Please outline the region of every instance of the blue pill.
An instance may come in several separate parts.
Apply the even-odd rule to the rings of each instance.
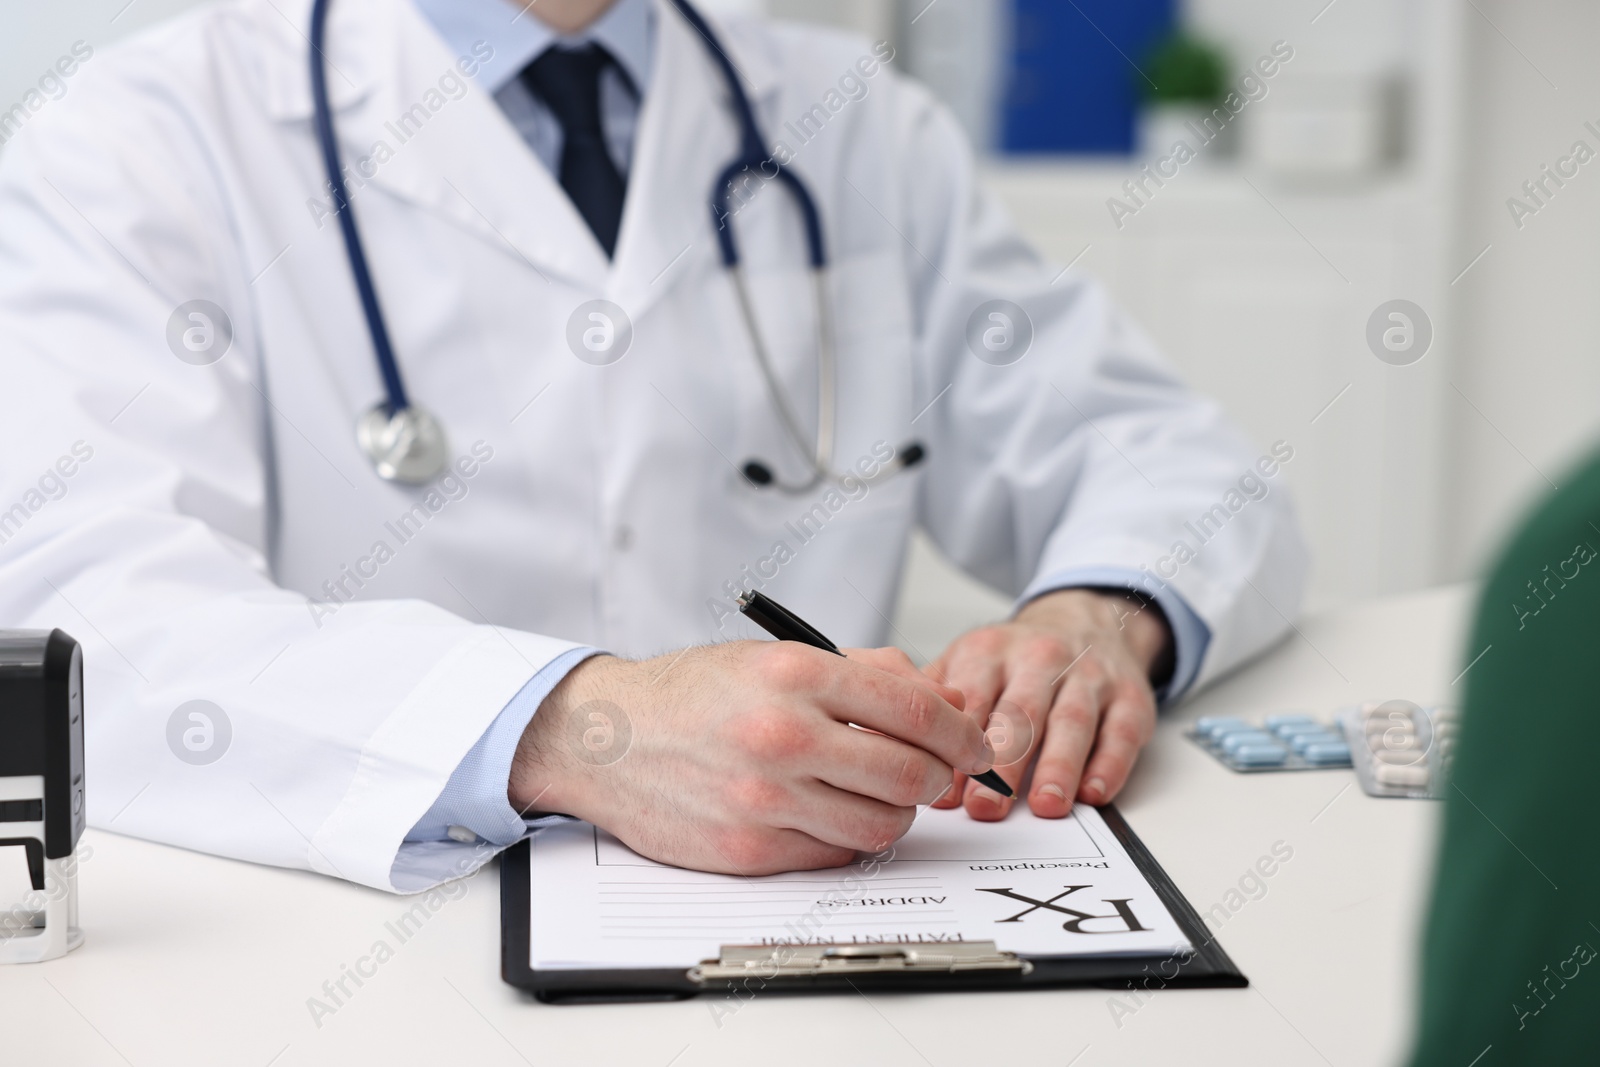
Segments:
[[[1273,728],[1273,732],[1287,741],[1300,735],[1328,733],[1330,729],[1327,725],[1319,722],[1311,721],[1312,722],[1281,724]]]
[[[1304,754],[1308,747],[1321,744],[1341,744],[1345,742],[1341,736],[1331,731],[1320,731],[1313,733],[1298,734],[1285,739],[1296,753]]]
[[[1196,723],[1196,731],[1203,736],[1210,738],[1215,738],[1220,734],[1253,728],[1237,717],[1222,717],[1208,716],[1199,718]]]
[[[1230,752],[1230,757],[1236,765],[1253,767],[1282,765],[1286,761],[1288,753],[1284,745],[1273,743],[1259,743],[1240,746]]]
[[[1348,744],[1342,741],[1331,741],[1307,746],[1301,754],[1308,763],[1321,765],[1350,763],[1351,753]]]
[[[1282,747],[1276,738],[1264,731],[1256,730],[1229,734],[1221,738],[1218,743],[1224,752],[1233,753],[1242,747],[1260,745],[1270,745],[1278,747]]]
[[[1285,714],[1268,715],[1264,721],[1269,729],[1275,729],[1282,726],[1313,723],[1316,721],[1311,716],[1303,714]]]

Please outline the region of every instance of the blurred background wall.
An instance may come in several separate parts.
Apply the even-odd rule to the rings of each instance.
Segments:
[[[929,83],[973,135],[989,179],[1026,233],[1053,259],[1103,279],[1196,386],[1218,397],[1261,447],[1285,439],[1296,449],[1283,477],[1294,493],[1315,554],[1312,607],[1323,607],[1474,576],[1514,516],[1592,442],[1600,415],[1600,362],[1593,353],[1600,302],[1600,161],[1531,199],[1523,189],[1583,140],[1600,152],[1600,71],[1589,53],[1600,29],[1600,5],[1580,0],[809,0],[701,0],[707,7],[829,23],[896,44],[900,69]],[[24,100],[49,66],[81,39],[98,48],[191,5],[189,0],[0,0],[0,111]],[[919,544],[897,619],[901,642],[928,655],[971,619],[1005,611],[1005,601],[957,575]],[[1160,185],[1124,186],[1181,139],[1201,144],[1193,126],[1230,90],[1243,102],[1220,134]],[[1405,299],[1413,347],[1374,353],[1369,326],[1384,304]],[[1379,313],[1376,337],[1401,322]]]

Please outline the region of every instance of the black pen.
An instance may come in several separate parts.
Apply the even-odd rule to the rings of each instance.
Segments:
[[[740,594],[736,599],[740,612],[777,639],[793,641],[824,650],[840,656],[844,655],[836,645],[819,631],[771,598],[752,590]],[[1006,798],[1014,798],[1017,793],[992,769],[969,777]]]

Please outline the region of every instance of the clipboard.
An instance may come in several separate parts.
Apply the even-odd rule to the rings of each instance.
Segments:
[[[508,984],[528,991],[544,1003],[685,999],[705,994],[884,992],[965,992],[1056,987],[1095,987],[1112,989],[1241,988],[1250,984],[1113,804],[1096,809],[1193,948],[1192,954],[1076,956],[1027,956],[1009,952],[995,942],[978,941],[868,945],[757,946],[723,945],[719,956],[672,968],[643,968],[534,970],[530,965],[531,847],[526,839],[501,854],[502,977]]]

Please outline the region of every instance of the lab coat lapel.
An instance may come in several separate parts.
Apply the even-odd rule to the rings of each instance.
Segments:
[[[611,264],[558,182],[538,160],[494,101],[473,79],[460,77],[456,58],[408,0],[341,0],[331,11],[327,45],[336,126],[358,219],[363,195],[373,186],[409,201],[479,237],[548,280],[560,279],[598,293],[603,291]],[[298,55],[279,65],[272,88],[287,118],[311,117],[310,92],[289,75],[298,70],[304,83],[304,41]],[[309,0],[299,0],[299,25],[309,27]],[[482,64],[488,70],[498,58],[493,56]]]
[[[641,115],[619,240],[607,295],[635,320],[679,282],[711,262],[718,262],[716,233],[708,203],[714,181],[738,152],[738,132],[723,79],[703,39],[666,0],[657,0],[656,66]],[[752,55],[734,32],[712,24],[745,79],[746,90],[758,106],[777,89],[777,66],[770,57]]]
[[[708,202],[713,182],[737,152],[738,136],[725,84],[702,38],[666,0],[657,0],[656,67],[641,115],[616,258],[610,262],[558,182],[530,150],[491,96],[469,78],[467,93],[456,100],[440,89],[440,79],[455,72],[456,59],[409,0],[341,0],[332,7],[326,43],[335,122],[358,219],[365,187],[376,187],[434,213],[500,249],[542,276],[603,292],[636,319],[697,265],[716,260],[716,236]],[[261,2],[262,29],[280,40],[267,70],[267,105],[283,120],[309,122],[313,110],[304,65],[311,0]],[[714,24],[759,112],[779,88],[777,57],[759,53],[736,29]]]

